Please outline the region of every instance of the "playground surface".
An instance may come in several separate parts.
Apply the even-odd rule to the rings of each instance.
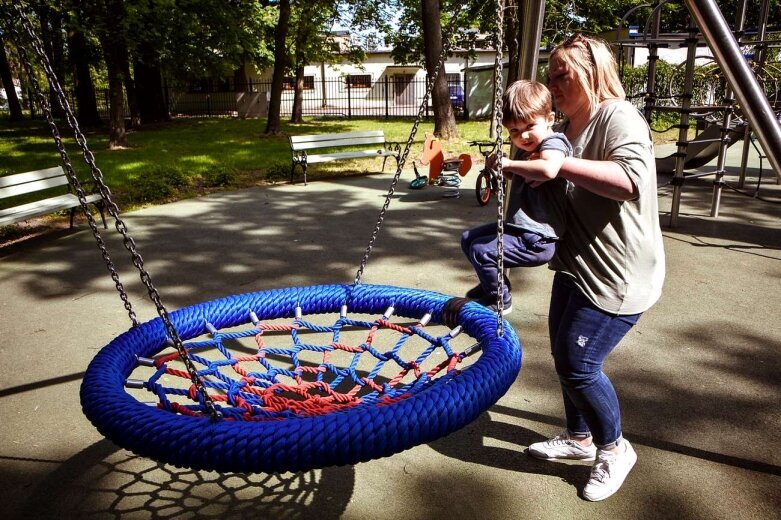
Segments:
[[[523,340],[524,365],[513,387],[498,403],[465,428],[442,439],[389,457],[351,466],[277,475],[226,475],[175,468],[133,455],[106,441],[82,415],[78,396],[81,377],[94,352],[131,325],[87,228],[58,232],[0,249],[0,440],[0,482],[3,518],[213,518],[422,519],[476,518],[771,519],[781,512],[781,454],[777,440],[781,424],[781,319],[781,206],[724,190],[719,219],[710,218],[711,186],[709,177],[685,184],[677,228],[667,228],[672,190],[660,177],[660,205],[668,268],[664,296],[644,317],[608,361],[607,369],[622,401],[624,433],[640,457],[620,493],[601,503],[588,503],[578,496],[590,473],[588,464],[541,462],[523,454],[525,446],[560,432],[563,427],[560,393],[548,350],[546,316],[552,272],[544,268],[511,271],[515,311],[507,317]],[[298,185],[267,186],[222,193],[128,213],[125,219],[167,308],[173,309],[228,295],[272,288],[352,282],[391,178],[381,174]],[[495,218],[495,206],[479,207],[469,186],[476,176],[471,172],[459,199],[443,198],[441,189],[407,190],[408,174],[402,179],[365,272],[364,281],[462,295],[475,279],[459,248],[460,231]],[[115,232],[106,237],[135,309],[144,321],[156,316]],[[781,187],[766,172],[761,197],[781,201]],[[738,147],[732,147],[727,182],[737,183]],[[745,187],[756,182],[756,156]]]

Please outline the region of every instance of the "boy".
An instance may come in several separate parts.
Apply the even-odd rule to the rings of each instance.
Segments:
[[[553,132],[554,115],[550,92],[542,83],[522,80],[511,84],[504,93],[502,123],[508,131],[512,143],[518,150],[515,160],[502,159],[502,170],[506,177],[512,179],[512,186],[508,197],[504,241],[504,267],[532,267],[547,263],[553,257],[556,242],[564,231],[564,204],[569,182],[556,176],[565,158],[573,155],[572,147],[564,134]],[[464,233],[461,240],[462,249],[477,273],[479,284],[468,292],[466,296],[496,310],[498,278],[498,264],[496,252],[497,230],[494,223],[480,226]],[[505,277],[503,300],[503,315],[512,311],[512,301],[509,280]],[[550,180],[543,182],[527,182],[522,175],[531,171],[542,174]],[[488,167],[495,167],[496,155],[488,159]]]

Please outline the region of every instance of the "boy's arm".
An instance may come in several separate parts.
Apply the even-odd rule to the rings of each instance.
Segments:
[[[562,165],[566,157],[563,151],[552,149],[540,151],[539,158],[524,160],[511,160],[505,157],[502,158],[502,166],[504,172],[511,173],[522,177],[534,187],[546,181],[556,178]]]

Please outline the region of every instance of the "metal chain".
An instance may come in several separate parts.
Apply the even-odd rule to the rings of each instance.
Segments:
[[[210,416],[214,419],[221,418],[221,414],[208,394],[194,364],[190,359],[163,303],[157,290],[153,285],[151,277],[144,267],[143,259],[137,250],[135,242],[129,234],[126,225],[119,215],[119,209],[112,199],[110,190],[105,183],[102,171],[97,166],[93,155],[87,145],[86,139],[80,129],[77,121],[45,53],[41,42],[35,33],[29,19],[17,4],[13,5],[26,32],[30,42],[45,72],[50,85],[66,115],[66,119],[73,132],[77,143],[80,147],[108,211],[115,220],[115,226],[123,238],[123,245],[131,254],[133,264],[139,272],[142,281],[163,322],[169,338],[186,368],[192,382],[199,394]],[[47,102],[42,108],[49,109],[46,115],[50,125],[57,132]],[[130,303],[120,283],[118,289],[125,302]],[[67,155],[60,139],[58,145],[61,155]],[[69,177],[74,175],[69,159],[67,163]],[[94,235],[101,236],[96,225],[91,225]],[[105,246],[101,238],[97,238],[99,246],[104,252]],[[11,23],[17,42],[22,42]],[[130,320],[137,326],[137,321],[133,313]],[[79,200],[86,208],[86,200]],[[109,270],[114,269],[109,259]],[[29,70],[32,82],[34,77]],[[80,194],[83,198],[83,189]]]
[[[383,223],[385,215],[390,204],[404,166],[420,124],[423,118],[431,92],[451,46],[455,27],[460,9],[452,17],[446,29],[447,37],[444,42],[433,72],[429,78],[425,93],[409,136],[402,154],[398,162],[396,171],[390,186],[376,223],[354,279],[354,285],[359,285],[373,247]]]
[[[498,277],[497,290],[497,336],[502,337],[504,333],[503,326],[503,319],[504,301],[503,297],[505,285],[504,280],[504,246],[503,242],[504,232],[504,201],[505,197],[504,188],[504,181],[502,167],[503,148],[502,105],[503,85],[502,70],[503,72],[502,57],[504,6],[504,0],[496,0],[496,41],[494,91],[494,110],[496,137],[495,152],[497,156],[496,171],[498,179],[497,186],[497,246],[496,244]]]
[[[53,118],[51,108],[34,72],[25,48],[20,45],[17,49],[23,66],[35,93],[44,114],[65,168],[66,175],[79,201],[108,270],[130,319],[134,326],[138,326],[139,322],[130,302],[119,275],[111,258],[105,243],[98,229],[97,223],[90,212],[83,187],[75,172],[56,125]],[[21,41],[19,34],[14,25],[9,25],[9,31],[16,42]]]

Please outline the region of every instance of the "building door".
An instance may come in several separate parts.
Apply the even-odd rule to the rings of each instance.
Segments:
[[[415,105],[415,99],[414,86],[412,82],[414,75],[410,74],[396,74],[394,77],[394,92],[397,105]]]

